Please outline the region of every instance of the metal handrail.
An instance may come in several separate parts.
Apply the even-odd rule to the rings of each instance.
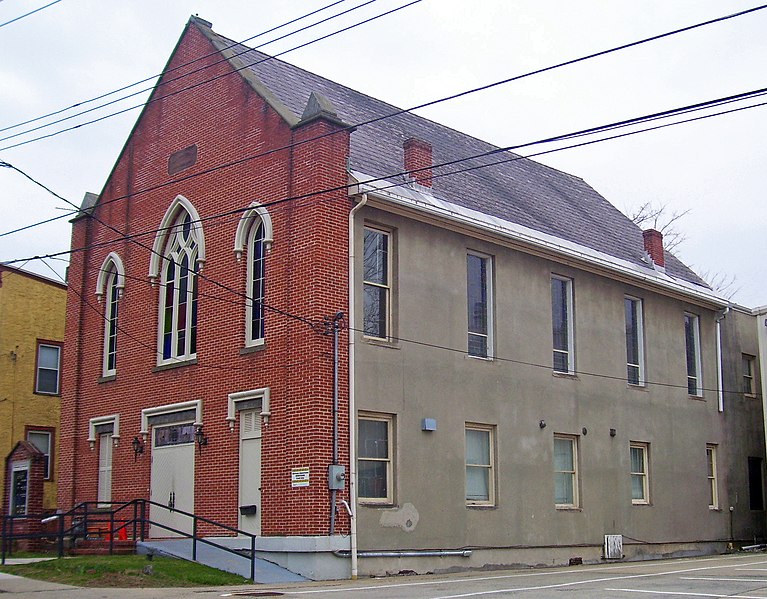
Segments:
[[[132,527],[132,536],[134,541],[145,539],[145,531],[148,524],[192,540],[192,560],[197,561],[197,543],[200,542],[246,559],[247,557],[236,550],[211,540],[200,537],[198,533],[198,524],[202,522],[250,539],[250,579],[255,581],[255,545],[256,535],[207,518],[153,501],[144,499],[134,499],[129,501],[119,502],[108,502],[89,501],[78,504],[66,512],[54,514],[3,515],[0,544],[0,563],[5,564],[7,554],[11,556],[12,541],[18,540],[56,537],[58,558],[64,556],[64,542],[67,537],[74,539],[80,536],[87,537],[89,523],[109,522],[109,555],[113,554],[115,534]],[[192,533],[177,529],[147,517],[146,504],[192,518]],[[53,518],[58,519],[57,532],[21,533],[14,532],[14,520],[39,520],[44,523],[49,522]],[[116,518],[122,511],[132,507],[132,516],[124,519]],[[112,509],[102,509],[107,502]],[[66,527],[66,521],[69,517],[71,526]],[[94,511],[88,509],[93,505],[98,506]]]

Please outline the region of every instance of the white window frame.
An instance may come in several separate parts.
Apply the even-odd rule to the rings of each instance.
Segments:
[[[703,395],[702,386],[702,368],[700,338],[700,316],[685,311],[684,317],[685,321],[685,348],[688,394],[692,396],[699,397]],[[688,318],[691,324],[693,337],[691,349],[687,337],[687,326]],[[695,374],[691,373],[690,368],[691,362],[695,369]],[[692,358],[689,353],[692,348],[693,354]],[[694,393],[691,387],[694,383]]]
[[[246,293],[247,297],[245,315],[245,347],[261,347],[265,342],[265,329],[264,308],[266,277],[266,259],[273,243],[273,228],[271,218],[267,210],[257,202],[252,202],[239,221],[235,237],[234,252],[238,261],[242,260],[242,255],[246,253]],[[262,310],[261,335],[257,336],[252,335],[253,302],[253,271],[255,256],[253,250],[254,235],[260,226],[262,228],[261,275],[262,284],[260,301]]]
[[[393,248],[392,244],[393,238],[391,231],[386,230],[382,228],[365,224],[363,228],[362,272],[363,286],[362,301],[363,305],[362,314],[363,323],[362,321],[363,336],[367,338],[380,340],[389,341],[391,337],[392,315],[392,254]],[[365,244],[364,238],[367,231],[383,236],[386,240],[386,260],[385,271],[386,279],[385,283],[381,283],[373,281],[369,281],[365,279],[365,254],[364,250]],[[385,319],[383,335],[377,335],[366,332],[365,319],[366,295],[365,290],[368,286],[384,291],[384,306],[379,308],[383,313]]]
[[[52,458],[53,450],[53,432],[49,430],[38,429],[34,427],[29,427],[26,432],[26,440],[36,447],[46,457],[47,466],[44,477],[44,480],[49,481],[53,479],[53,462]],[[30,436],[31,434],[38,435],[42,435],[47,436],[47,452],[42,450],[38,445],[31,441]]]
[[[649,444],[641,442],[630,442],[630,457],[629,455],[632,501],[632,505],[647,505],[650,503],[649,494]],[[642,451],[642,471],[635,471],[633,468],[633,456],[631,455],[634,450]],[[642,480],[642,498],[636,498],[633,495],[633,480],[638,477]]]
[[[706,463],[707,479],[709,495],[709,509],[714,510],[719,509],[718,481],[717,464],[717,444],[706,444]]]
[[[482,433],[487,435],[489,452],[487,463],[469,463],[467,454],[468,448],[468,442],[465,441],[465,452],[466,486],[465,501],[468,506],[494,506],[496,503],[495,448],[495,443],[494,426],[471,423],[466,423],[465,428],[465,437],[469,431]],[[480,499],[472,499],[468,497],[468,473],[471,468],[476,469],[482,469],[487,471],[488,485],[488,498],[484,500]]]
[[[755,386],[754,374],[755,370],[755,356],[747,354],[742,354],[743,382],[743,394],[749,396],[754,396],[756,387]]]
[[[394,445],[395,419],[394,415],[381,413],[363,412],[358,415],[357,433],[358,437],[358,443],[361,438],[359,431],[359,423],[362,421],[369,421],[382,422],[386,423],[387,429],[387,454],[386,458],[364,457],[358,447],[357,463],[357,474],[359,478],[361,470],[359,466],[360,462],[365,461],[386,462],[386,497],[368,497],[361,495],[362,486],[358,482],[357,486],[358,492],[358,499],[360,503],[371,504],[392,505],[394,501]]]
[[[35,393],[37,394],[57,396],[61,393],[61,362],[62,346],[56,343],[39,341],[37,347],[37,356],[35,374]],[[56,371],[56,391],[40,390],[40,370],[52,371]],[[42,367],[40,361],[41,349],[44,348],[54,348],[57,352],[57,364],[55,369],[53,368]]]
[[[573,493],[572,502],[564,503],[557,503],[556,498],[556,481],[554,486],[555,494],[555,505],[556,509],[578,509],[580,506],[579,483],[579,458],[578,437],[573,435],[559,434],[554,434],[554,453],[552,457],[555,479],[557,474],[565,474],[571,476]],[[555,456],[557,441],[569,442],[571,448],[573,468],[572,470],[557,470]]]
[[[472,358],[490,360],[494,359],[494,340],[493,336],[494,324],[494,270],[493,257],[484,253],[468,250],[466,259],[467,303],[467,355]],[[469,306],[469,278],[468,261],[471,256],[481,259],[485,265],[486,274],[485,279],[486,286],[484,293],[486,300],[486,330],[484,333],[471,331],[469,325],[471,321],[469,314],[471,310],[471,306]],[[486,348],[485,355],[471,353],[471,345],[469,342],[472,336],[485,338]]]
[[[553,357],[552,367],[555,372],[565,374],[575,374],[574,329],[574,306],[573,279],[557,275],[552,275],[551,279],[552,283],[552,291],[551,295],[552,309],[552,337]],[[553,347],[554,325],[554,310],[558,308],[554,306],[554,299],[553,286],[555,280],[564,284],[567,347],[565,350]],[[554,358],[557,354],[565,354],[566,358],[566,370],[560,370],[556,368],[556,361]]]
[[[123,264],[118,254],[111,252],[104,261],[99,271],[96,287],[96,295],[99,302],[104,301],[104,335],[102,373],[104,377],[116,375],[117,345],[117,336],[119,329],[119,301],[122,297],[124,292],[125,277]],[[110,349],[110,340],[114,336],[114,344]]]
[[[626,361],[627,367],[627,383],[632,386],[645,386],[646,381],[645,374],[644,331],[644,303],[642,299],[632,296],[624,296],[624,328],[627,328],[628,323],[625,319],[627,302],[631,302],[635,307],[636,313],[636,331],[631,333],[636,335],[638,363],[628,362],[629,342],[628,330],[626,330],[626,347],[627,357]],[[637,382],[632,382],[629,373],[631,368],[637,369]]]

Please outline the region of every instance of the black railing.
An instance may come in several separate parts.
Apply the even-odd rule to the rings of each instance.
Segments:
[[[24,540],[53,541],[56,545],[58,557],[64,557],[67,539],[74,546],[78,540],[105,536],[109,543],[109,555],[114,554],[115,538],[122,540],[144,541],[147,537],[148,526],[156,527],[179,537],[192,539],[192,560],[197,561],[198,543],[203,543],[250,561],[250,579],[255,581],[255,535],[204,517],[149,500],[137,499],[128,502],[82,502],[65,513],[45,514],[7,515],[2,517],[2,538],[0,544],[0,563],[5,564],[7,556],[12,556],[14,542]],[[199,535],[200,522],[206,524],[208,529],[217,529],[249,538],[250,542],[249,556],[222,544]],[[148,516],[148,506],[190,518],[191,532],[175,528]],[[25,530],[19,530],[20,521],[26,523]]]

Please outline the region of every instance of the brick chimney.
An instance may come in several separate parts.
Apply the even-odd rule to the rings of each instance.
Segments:
[[[428,187],[432,187],[432,146],[428,142],[415,138],[409,138],[403,143],[404,153],[404,169],[410,173],[411,178],[415,180],[421,185]]]
[[[663,237],[662,233],[654,229],[648,229],[643,231],[644,247],[646,251],[650,256],[654,264],[660,267],[665,267],[665,263],[663,243]]]

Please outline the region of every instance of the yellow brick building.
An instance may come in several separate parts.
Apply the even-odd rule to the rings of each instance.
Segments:
[[[66,285],[45,277],[0,264],[0,455],[3,463],[18,441],[23,439],[31,442],[47,455],[43,505],[45,509],[54,509],[56,505],[56,491],[61,382],[61,362],[65,323]],[[5,479],[5,474],[0,479],[0,497],[4,497]]]

